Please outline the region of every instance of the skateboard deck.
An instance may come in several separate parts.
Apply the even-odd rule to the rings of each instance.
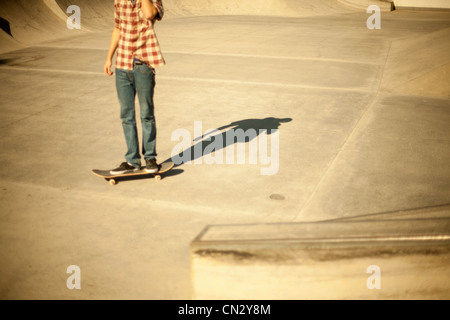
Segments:
[[[147,173],[143,167],[138,171],[130,173],[118,175],[112,175],[109,170],[92,170],[92,173],[97,176],[101,177],[108,181],[111,185],[115,185],[118,183],[118,179],[123,178],[129,177],[146,176],[152,176],[158,181],[162,179],[161,175],[171,170],[174,166],[174,162],[165,162],[160,165],[160,171],[153,173]]]

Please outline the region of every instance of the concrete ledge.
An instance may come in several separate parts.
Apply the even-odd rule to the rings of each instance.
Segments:
[[[443,8],[425,7],[415,7],[401,6],[394,8],[398,11],[416,11],[414,12],[427,11],[446,12],[450,12],[450,8]]]
[[[377,5],[380,9],[381,11],[386,12],[393,11],[394,9],[394,5],[393,1],[389,0],[337,0],[340,2],[344,4],[355,8],[362,9],[366,9],[370,6],[373,5]]]
[[[450,9],[450,2],[446,0],[394,0],[394,4],[396,9],[422,10],[439,9]]]
[[[450,299],[449,267],[450,259],[450,218],[424,220],[358,221],[287,224],[273,224],[209,226],[191,243],[191,270],[194,299],[429,299]],[[380,284],[380,289],[371,287]]]

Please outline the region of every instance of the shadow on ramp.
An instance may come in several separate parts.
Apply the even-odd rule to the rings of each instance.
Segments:
[[[1,17],[0,18],[0,29],[1,29],[10,36],[13,37],[11,31],[10,23],[5,19]]]

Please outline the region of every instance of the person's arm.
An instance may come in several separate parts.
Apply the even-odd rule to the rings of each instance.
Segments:
[[[115,27],[112,34],[111,39],[110,45],[106,62],[104,68],[105,74],[109,75],[110,77],[113,73],[111,70],[112,60],[116,51],[120,38],[120,29],[119,29]]]
[[[151,0],[141,0],[142,6],[141,8],[143,13],[146,18],[147,19],[153,21],[156,17],[158,15],[158,11]]]

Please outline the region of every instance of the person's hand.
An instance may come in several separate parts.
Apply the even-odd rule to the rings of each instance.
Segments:
[[[112,61],[108,59],[105,64],[104,67],[104,71],[106,75],[111,76],[113,75],[113,72],[111,71]]]

